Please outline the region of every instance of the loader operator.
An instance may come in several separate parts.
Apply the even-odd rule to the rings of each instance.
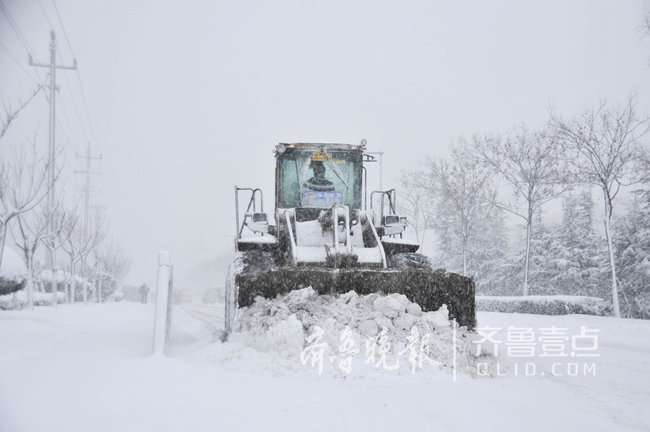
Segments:
[[[326,169],[322,161],[312,160],[309,167],[313,169],[314,176],[309,179],[305,182],[304,186],[308,189],[313,191],[322,192],[331,192],[335,190],[335,188],[332,182],[325,178]]]

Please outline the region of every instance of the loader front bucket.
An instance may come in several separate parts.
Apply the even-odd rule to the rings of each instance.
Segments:
[[[475,305],[475,287],[472,279],[453,273],[423,269],[338,269],[285,266],[251,272],[244,272],[234,275],[234,281],[237,286],[237,302],[240,307],[250,306],[258,295],[269,299],[293,290],[310,286],[320,294],[339,294],[352,290],[361,295],[373,293],[381,293],[385,294],[398,293],[405,295],[409,300],[419,304],[424,311],[434,311],[440,308],[443,304],[447,305],[451,319],[455,319],[458,325],[472,329],[476,326]]]

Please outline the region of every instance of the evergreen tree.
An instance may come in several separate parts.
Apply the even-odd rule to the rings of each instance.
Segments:
[[[621,268],[619,275],[621,286],[621,307],[624,317],[650,318],[650,190],[635,192],[635,199],[629,213],[620,220],[615,239],[616,256]]]
[[[565,293],[570,294],[596,296],[604,298],[609,297],[605,279],[607,275],[605,271],[607,258],[603,243],[594,230],[593,219],[593,201],[589,191],[583,191],[582,193],[565,198],[563,205],[563,218],[556,249],[552,251],[556,257],[552,263],[555,273],[551,281]]]
[[[530,293],[534,295],[547,294],[556,294],[557,292],[550,283],[553,273],[551,270],[551,263],[553,260],[553,253],[550,251],[555,248],[557,240],[557,227],[548,228],[543,222],[541,207],[535,211],[533,218],[533,228],[531,237],[530,254],[530,273],[529,277]]]
[[[477,292],[482,295],[513,295],[520,282],[516,275],[520,273],[521,264],[516,259],[508,255],[509,244],[504,212],[496,207],[492,206],[482,206],[475,215],[475,219],[471,235],[466,238],[466,245],[465,266],[467,270],[467,275],[474,279]],[[444,205],[444,201],[439,201],[432,224],[436,235],[437,252],[432,258],[434,266],[461,273],[463,269],[463,242],[462,231],[456,228],[459,224],[457,212],[448,206]]]
[[[518,280],[515,275],[520,272],[521,264],[509,254],[509,243],[505,221],[504,212],[495,207],[486,210],[481,218],[474,239],[474,245],[469,257],[471,273],[476,285],[477,292],[482,295],[513,295],[519,286]]]
[[[533,246],[532,269],[532,291],[541,294],[562,294],[595,296],[604,298],[608,296],[603,270],[606,266],[606,254],[593,227],[593,202],[589,191],[564,197],[562,209],[563,213],[561,223],[547,227],[540,221],[536,222],[538,228]]]
[[[438,237],[441,264],[446,268],[470,276],[475,270],[471,268],[471,257],[476,247],[475,243],[485,216],[493,206],[494,189],[491,180],[492,175],[474,155],[471,148],[462,142],[457,146],[452,147],[450,159],[431,160],[429,167],[428,183],[434,204],[432,211],[431,224]]]

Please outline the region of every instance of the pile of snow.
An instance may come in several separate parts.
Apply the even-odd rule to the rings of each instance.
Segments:
[[[584,314],[595,315],[610,315],[609,305],[602,299],[595,297],[560,295],[552,295],[549,296],[476,296],[476,304],[477,310],[489,312],[524,313],[547,315]]]
[[[471,353],[473,334],[465,329],[453,326],[449,319],[447,307],[443,305],[437,312],[423,312],[419,306],[400,294],[383,295],[375,294],[358,296],[353,290],[344,294],[320,296],[309,286],[272,299],[257,297],[253,305],[241,309],[228,342],[213,352],[219,360],[232,360],[242,363],[251,362],[253,367],[271,368],[275,372],[296,372],[301,370],[339,375],[354,375],[392,372],[401,373],[413,373],[433,370],[473,372],[475,361]]]
[[[27,294],[25,290],[21,290],[14,293],[0,296],[0,310],[14,310],[21,309],[27,306],[28,303],[27,298]],[[33,295],[33,302],[34,306],[52,305],[52,293],[34,292]],[[57,292],[57,303],[65,303],[65,294],[62,292]]]

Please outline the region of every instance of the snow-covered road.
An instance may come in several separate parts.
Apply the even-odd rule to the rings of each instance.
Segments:
[[[233,362],[216,362],[210,351],[224,349],[212,341],[214,328],[204,325],[220,308],[194,305],[174,310],[172,358],[158,359],[147,357],[151,349],[152,306],[119,302],[119,304],[64,305],[55,309],[44,307],[32,311],[0,312],[0,431],[143,431],[294,430],[323,431],[340,430],[361,431],[394,430],[469,431],[548,430],[633,431],[650,430],[650,326],[650,322],[571,315],[560,317],[490,313],[479,314],[479,325],[503,328],[510,326],[538,328],[556,326],[576,331],[582,325],[601,330],[596,376],[569,377],[538,373],[536,377],[510,376],[474,379],[461,374],[455,383],[446,373],[402,375],[388,373],[347,379],[303,373],[280,373],[263,363],[235,365],[238,352],[232,352]],[[541,372],[551,372],[550,360],[535,358]]]

